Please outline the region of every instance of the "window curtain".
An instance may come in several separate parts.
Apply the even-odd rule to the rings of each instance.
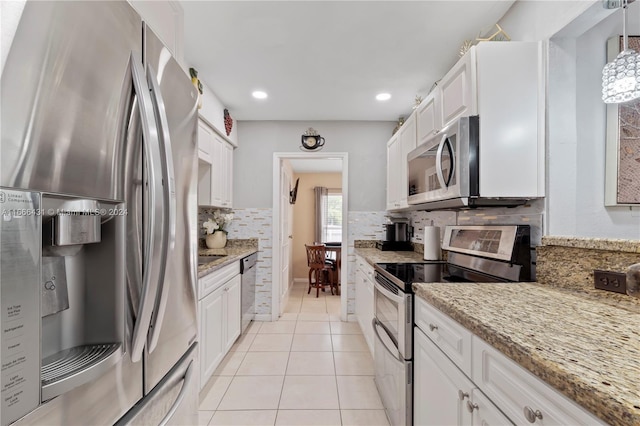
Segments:
[[[328,209],[327,197],[328,195],[328,188],[324,187],[314,187],[315,203],[315,230],[314,234],[315,242],[324,242],[326,239],[326,235],[324,235],[325,227],[322,225],[325,224],[327,219]]]

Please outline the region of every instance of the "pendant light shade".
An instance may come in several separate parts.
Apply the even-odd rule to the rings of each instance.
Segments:
[[[623,7],[623,48],[613,61],[606,64],[603,70],[602,81],[602,98],[605,103],[622,103],[631,101],[640,98],[640,55],[632,49],[628,48],[626,29],[626,10],[630,0],[624,0],[617,2],[613,2],[605,0],[605,7],[611,8],[616,7]],[[615,6],[612,3],[620,5]]]

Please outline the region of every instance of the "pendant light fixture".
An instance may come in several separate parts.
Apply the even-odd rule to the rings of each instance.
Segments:
[[[636,0],[603,0],[604,8],[611,9],[622,7],[623,11],[623,50],[617,55],[615,59],[604,66],[602,78],[602,98],[605,103],[622,103],[631,101],[640,98],[640,55],[634,50],[628,48],[628,43],[626,31],[626,13],[628,5]]]

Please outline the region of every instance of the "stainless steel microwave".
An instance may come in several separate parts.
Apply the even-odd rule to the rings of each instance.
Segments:
[[[460,118],[437,133],[425,143],[409,153],[407,157],[408,197],[408,205],[419,205],[425,210],[489,206],[510,206],[523,204],[531,197],[483,197],[481,192],[480,175],[482,162],[480,144],[480,120],[478,115]],[[489,191],[485,193],[495,193],[495,191]]]

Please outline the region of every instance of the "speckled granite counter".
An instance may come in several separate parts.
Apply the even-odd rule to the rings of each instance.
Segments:
[[[387,263],[391,262],[402,263],[400,262],[409,263],[415,263],[424,262],[423,258],[423,254],[413,251],[382,251],[376,248],[361,248],[355,247],[354,253],[363,257],[367,262],[373,266],[376,263]]]
[[[222,267],[238,261],[247,256],[258,251],[258,243],[257,239],[249,239],[247,240],[229,240],[227,247],[220,249],[210,249],[201,247],[198,251],[198,256],[211,255],[221,255],[226,257],[217,259],[205,264],[198,266],[198,279]]]
[[[499,284],[438,283],[434,284],[414,284],[414,289],[418,295],[486,341],[510,358],[609,424],[622,425],[640,425],[640,310],[634,302],[617,306],[607,303],[602,303],[575,291],[533,283]]]

